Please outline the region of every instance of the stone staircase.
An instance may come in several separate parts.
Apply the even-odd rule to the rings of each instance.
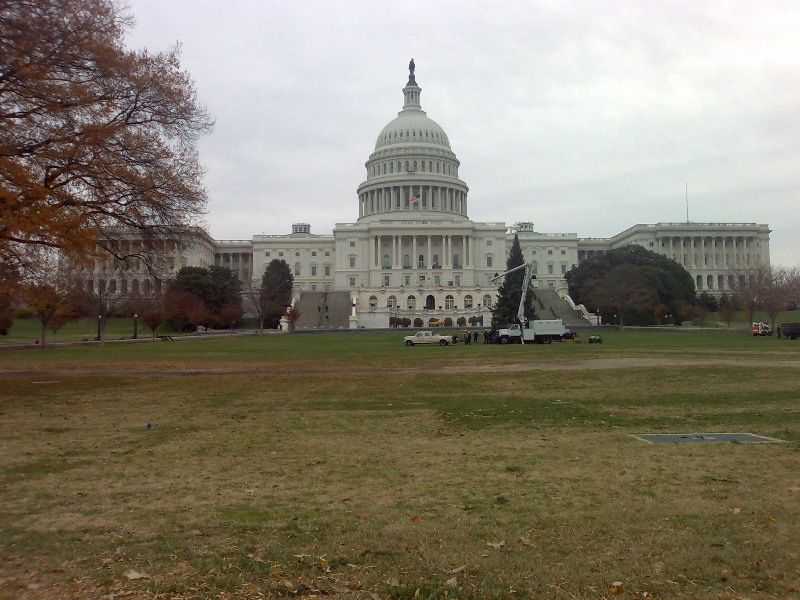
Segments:
[[[295,324],[295,330],[311,330],[348,329],[351,310],[350,292],[316,292],[304,291],[295,303],[295,307],[301,315]]]
[[[561,319],[566,327],[586,326],[590,324],[583,316],[580,311],[572,308],[566,300],[562,299],[555,290],[547,289],[535,290],[535,295],[534,304],[538,319]]]

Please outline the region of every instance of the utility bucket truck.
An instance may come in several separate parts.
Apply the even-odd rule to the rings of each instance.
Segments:
[[[535,320],[529,321],[524,315],[525,300],[532,281],[535,277],[532,263],[526,263],[494,277],[493,281],[525,268],[525,273],[520,301],[517,314],[516,323],[510,324],[507,328],[498,330],[496,340],[501,344],[516,343],[541,343],[548,344],[555,340],[560,342],[568,332],[561,319],[545,320]]]

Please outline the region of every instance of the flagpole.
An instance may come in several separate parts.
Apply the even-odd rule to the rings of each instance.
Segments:
[[[686,182],[685,200],[686,202],[686,222],[689,223],[689,213],[688,192],[688,182]]]

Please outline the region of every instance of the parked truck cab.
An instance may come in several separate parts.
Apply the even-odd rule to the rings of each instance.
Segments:
[[[752,332],[753,336],[772,336],[772,331],[770,326],[763,322],[752,322]]]

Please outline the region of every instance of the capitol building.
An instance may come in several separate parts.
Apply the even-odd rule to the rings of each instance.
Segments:
[[[294,273],[294,302],[301,315],[299,328],[387,328],[392,317],[409,318],[412,323],[428,325],[432,319],[488,324],[499,281],[492,279],[504,270],[514,235],[518,237],[525,260],[533,265],[536,275],[535,290],[540,318],[563,318],[570,322],[593,322],[593,307],[574,306],[568,295],[565,274],[583,259],[620,246],[636,244],[675,260],[691,273],[697,290],[719,295],[732,287],[735,279],[756,266],[769,263],[769,226],[755,223],[665,223],[633,225],[611,238],[582,238],[576,233],[541,233],[531,223],[477,222],[469,219],[469,187],[459,176],[460,163],[444,129],[421,108],[421,87],[417,84],[412,60],[400,112],[378,133],[374,150],[366,161],[366,179],[357,187],[357,221],[336,224],[331,235],[313,234],[311,224],[297,222],[290,233],[279,235],[255,235],[249,240],[217,240],[200,235],[187,247],[181,249],[158,279],[144,272],[99,272],[95,266],[94,281],[113,286],[117,293],[160,289],[162,280],[171,278],[181,266],[226,266],[244,282],[255,281],[256,287],[271,259],[284,259]]]

